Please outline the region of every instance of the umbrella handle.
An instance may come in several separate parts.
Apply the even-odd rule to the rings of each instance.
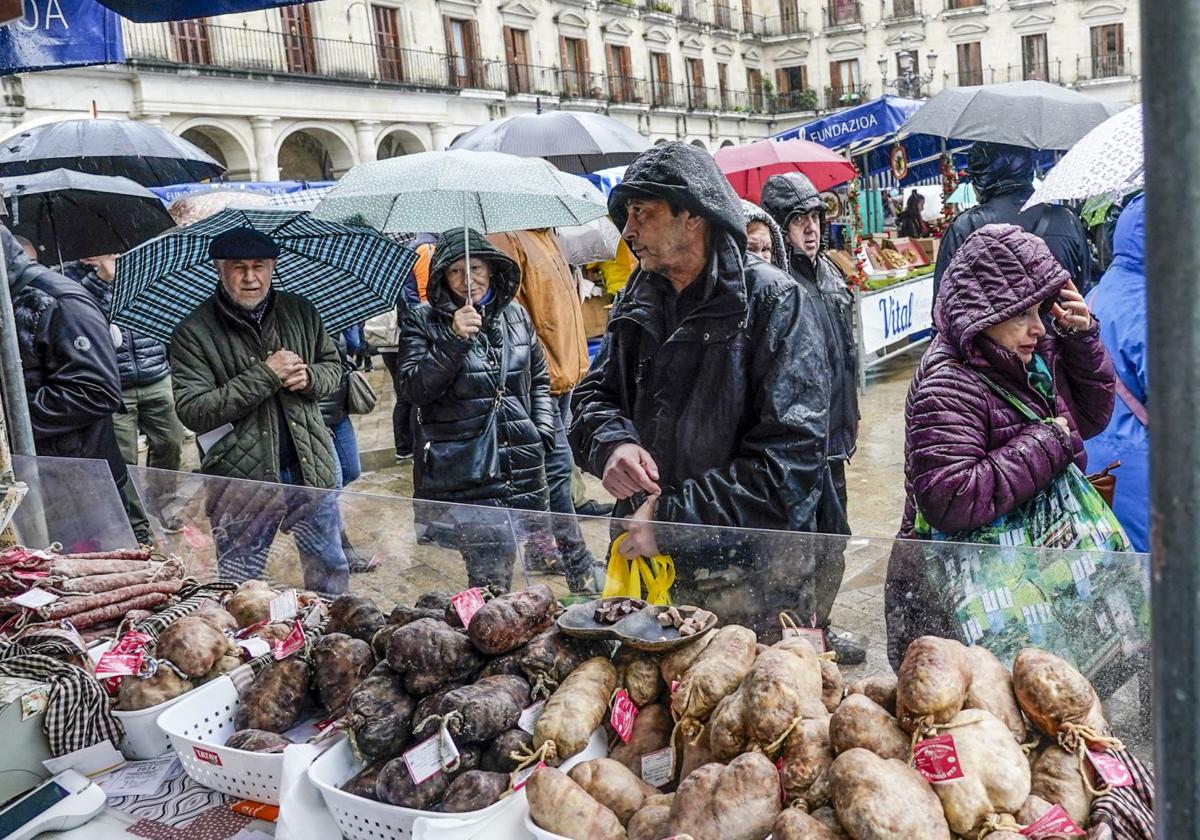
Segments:
[[[462,199],[463,208],[464,226],[465,262],[464,267],[466,279],[467,299],[467,304],[473,307],[473,294],[468,218],[467,201],[465,190]]]

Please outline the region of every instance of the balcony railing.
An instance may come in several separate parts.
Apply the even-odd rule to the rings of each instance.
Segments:
[[[869,85],[844,85],[840,86],[830,87],[825,88],[825,108],[831,110],[861,104],[869,100]]]
[[[986,4],[985,0],[945,0],[945,10],[950,11],[954,11],[971,10],[976,9],[981,11],[986,10]]]
[[[974,86],[997,83],[995,68],[987,67],[964,72],[954,73],[947,72],[943,74],[944,87]]]
[[[829,28],[852,25],[859,25],[863,23],[862,4],[857,0],[831,0],[825,8],[826,27]]]
[[[742,12],[742,31],[746,33],[761,36],[765,34],[766,30],[766,18],[762,15],[755,14],[744,10]]]
[[[559,96],[564,99],[571,99],[604,100],[608,99],[608,90],[606,78],[604,74],[570,70],[559,70]]]
[[[737,31],[738,22],[732,7],[724,3],[716,3],[713,8],[713,24],[718,29],[730,31]]]
[[[1084,81],[1124,77],[1134,74],[1132,50],[1121,53],[1112,53],[1100,55],[1084,56],[1078,56],[1076,62],[1076,75],[1077,81]]]
[[[887,0],[885,7],[883,20],[886,22],[904,20],[923,16],[921,0]]]
[[[777,37],[796,36],[809,34],[807,11],[794,9],[783,15],[767,17],[762,22],[762,35],[766,37]]]
[[[676,3],[671,0],[644,0],[643,9],[643,14],[652,14],[675,15],[677,11]]]
[[[811,89],[800,91],[792,91],[774,94],[773,110],[777,113],[785,113],[815,111],[819,105],[819,98],[816,91]]]
[[[1020,64],[1011,64],[1001,68],[996,68],[994,75],[995,82],[1012,82],[1030,80],[1044,81],[1054,84],[1063,84],[1062,65],[1061,60],[1051,59],[1044,62],[1038,62],[1030,65]]]
[[[607,80],[608,102],[616,104],[642,104],[647,102],[648,96],[647,82],[643,79],[621,76],[609,76]]]
[[[676,4],[676,15],[679,22],[697,25],[711,25],[711,8],[705,0],[679,0]]]
[[[511,95],[526,94],[558,97],[559,88],[558,81],[558,69],[526,64],[507,65],[507,84],[506,92]]]

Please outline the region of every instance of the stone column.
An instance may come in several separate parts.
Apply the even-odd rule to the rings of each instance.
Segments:
[[[277,156],[275,148],[275,136],[274,125],[278,118],[272,117],[253,117],[251,121],[254,143],[254,150],[255,160],[252,169],[255,179],[259,181],[279,181],[279,172]]]
[[[432,151],[440,151],[445,149],[453,139],[452,126],[448,123],[430,123],[432,146]]]
[[[358,120],[354,122],[359,162],[375,162],[378,158],[378,149],[375,138],[376,130],[380,123],[372,120]]]

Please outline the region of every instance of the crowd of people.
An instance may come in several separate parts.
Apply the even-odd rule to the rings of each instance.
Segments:
[[[676,598],[706,604],[744,583],[765,588],[804,625],[821,628],[844,664],[862,660],[863,649],[828,625],[845,569],[844,539],[829,539],[775,581],[768,536],[732,531],[691,544],[677,524],[849,536],[847,465],[855,453],[860,419],[853,300],[842,272],[826,254],[826,206],[811,182],[799,173],[772,176],[763,186],[761,206],[740,200],[708,153],[684,143],[664,143],[639,155],[610,194],[609,212],[635,265],[614,302],[600,349],[590,363],[576,278],[550,230],[491,235],[459,230],[411,241],[419,256],[395,311],[347,335],[329,336],[311,303],[271,286],[279,247],[267,235],[242,227],[215,238],[210,251],[220,282],[165,345],[107,323],[114,271],[111,254],[53,270],[37,264],[6,229],[0,232],[11,285],[38,454],[106,459],[140,538],[149,539],[148,522],[128,484],[126,465],[138,463],[138,434],[148,439],[148,466],[179,470],[186,426],[200,437],[202,473],[298,488],[262,505],[233,492],[207,499],[222,575],[237,580],[261,576],[279,530],[294,535],[309,589],[344,592],[351,574],[375,567],[349,542],[334,496],[315,492],[352,483],[361,471],[348,404],[348,373],[369,353],[379,353],[396,389],[393,429],[398,460],[412,459],[418,539],[461,552],[470,586],[510,586],[520,544],[530,570],[556,571],[574,593],[598,593],[605,568],[589,551],[575,517],[545,514],[609,513],[577,492],[579,469],[597,476],[616,501],[613,526],[629,556],[669,553],[677,560]],[[1113,263],[1092,292],[1092,260],[1082,225],[1066,206],[1020,210],[1032,189],[1033,159],[1028,150],[976,142],[968,170],[981,202],[949,225],[937,255],[934,336],[911,383],[904,418],[869,418],[904,429],[906,498],[900,538],[966,535],[1020,509],[1069,467],[1121,461],[1114,508],[1135,550],[1147,550],[1147,459],[1143,200],[1132,200],[1116,225]],[[898,649],[938,619],[910,609],[921,584],[912,553],[894,553],[887,585],[889,631]],[[914,191],[897,219],[902,235],[926,236],[923,199]]]

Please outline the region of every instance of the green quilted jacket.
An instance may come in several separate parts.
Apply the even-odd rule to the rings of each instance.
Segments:
[[[284,292],[276,292],[264,315],[260,333],[216,293],[193,311],[176,330],[170,349],[177,414],[184,425],[201,435],[231,422],[235,429],[216,442],[202,458],[201,472],[218,476],[278,482],[278,414],[273,397],[279,394],[299,459],[305,486],[334,488],[337,473],[331,437],[322,419],[317,401],[337,389],[343,370],[333,341],[329,338],[315,309],[307,300]],[[282,391],[280,380],[264,360],[279,347],[295,352],[309,365],[310,385],[302,392]]]

